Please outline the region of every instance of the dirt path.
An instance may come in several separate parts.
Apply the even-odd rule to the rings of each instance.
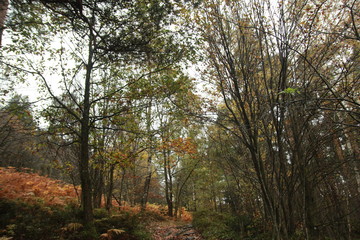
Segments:
[[[201,240],[203,239],[198,232],[194,229],[192,225],[188,223],[184,223],[172,221],[166,221],[162,222],[154,222],[150,227],[150,231],[152,232],[154,240]]]

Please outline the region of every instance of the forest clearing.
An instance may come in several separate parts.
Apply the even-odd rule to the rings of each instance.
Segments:
[[[360,240],[360,0],[72,0],[0,0],[0,238],[11,240],[175,239],[248,240]]]

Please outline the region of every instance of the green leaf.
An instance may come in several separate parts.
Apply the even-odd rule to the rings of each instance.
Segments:
[[[291,95],[300,94],[300,90],[297,88],[289,88],[291,87],[287,88],[284,90],[278,93],[281,94],[289,94]]]

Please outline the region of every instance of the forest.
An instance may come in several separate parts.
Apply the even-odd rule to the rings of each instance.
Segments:
[[[72,0],[0,0],[0,240],[52,239],[65,240],[180,239],[241,240],[261,239],[288,240],[360,240],[360,0]]]

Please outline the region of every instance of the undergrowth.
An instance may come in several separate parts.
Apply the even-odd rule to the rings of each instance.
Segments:
[[[36,240],[83,240],[99,239],[100,234],[105,239],[117,240],[118,239],[141,240],[152,239],[146,228],[146,224],[156,221],[163,221],[167,219],[165,215],[167,211],[166,207],[154,204],[148,204],[146,210],[142,212],[140,206],[130,206],[125,203],[121,206],[114,204],[111,214],[103,208],[98,209],[94,209],[94,226],[89,226],[82,223],[82,216],[80,208],[77,203],[77,196],[76,189],[72,186],[34,173],[18,172],[13,168],[0,168],[0,239],[25,240],[29,239]],[[183,209],[181,220],[187,221],[191,221],[192,215]]]
[[[146,229],[146,223],[143,217],[147,218],[146,212],[142,214],[138,213],[134,214],[129,212],[122,212],[112,216],[104,209],[95,209],[94,214],[94,228],[85,228],[81,220],[81,212],[78,206],[73,205],[59,206],[46,206],[43,202],[33,203],[22,202],[18,200],[4,199],[0,199],[0,238],[2,237],[17,240],[24,240],[28,239],[37,240],[83,240],[98,239],[100,235],[108,233],[109,231],[122,233],[117,237],[111,239],[118,239],[141,240],[151,239],[150,233]]]
[[[193,224],[196,229],[200,232],[205,239],[212,240],[240,240],[271,239],[271,237],[263,228],[260,223],[253,219],[247,216],[239,216],[233,215],[226,213],[222,213],[211,211],[201,211],[193,213]]]

